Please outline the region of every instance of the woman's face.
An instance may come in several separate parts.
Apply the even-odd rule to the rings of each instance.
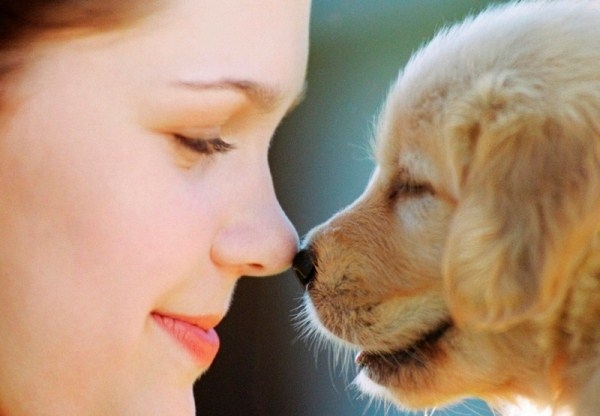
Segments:
[[[227,311],[236,280],[242,275],[267,276],[287,269],[296,248],[297,236],[275,199],[267,159],[267,150],[275,128],[302,92],[307,54],[309,1],[169,0],[167,8],[128,29],[113,33],[44,43],[13,84],[3,108],[12,110],[0,125],[0,414],[171,415],[193,414],[192,384],[213,360],[218,341],[212,329]]]

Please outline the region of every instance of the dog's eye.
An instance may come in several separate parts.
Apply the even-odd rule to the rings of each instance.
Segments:
[[[431,185],[426,183],[408,182],[399,182],[394,185],[390,191],[389,196],[389,200],[394,201],[403,197],[418,197],[433,194],[434,191]]]

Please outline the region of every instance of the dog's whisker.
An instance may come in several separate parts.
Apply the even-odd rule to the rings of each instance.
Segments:
[[[311,310],[305,302],[293,311],[292,323],[298,332],[297,338],[307,343],[309,349],[313,352],[316,364],[324,351],[328,354],[329,373],[332,381],[340,375],[346,382],[353,369],[353,358],[355,353],[355,349],[340,342],[334,342],[316,325]]]

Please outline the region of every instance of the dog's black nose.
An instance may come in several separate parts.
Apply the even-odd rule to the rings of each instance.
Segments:
[[[301,249],[296,255],[293,260],[293,264],[292,268],[297,277],[302,285],[306,287],[314,279],[316,272],[314,252],[309,245],[308,247]]]

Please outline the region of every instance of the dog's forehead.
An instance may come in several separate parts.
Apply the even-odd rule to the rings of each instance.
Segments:
[[[378,132],[375,142],[375,149],[376,161],[384,176],[396,176],[396,172],[400,170],[406,171],[411,177],[434,182],[439,165],[439,147],[437,143],[440,130],[436,118],[418,114],[421,110],[415,106],[414,100],[404,97],[401,88],[396,88],[391,91],[386,107],[381,115]]]
[[[408,167],[415,176],[426,172],[440,181],[439,185],[454,195],[458,196],[464,165],[468,159],[466,150],[473,144],[473,132],[482,127],[481,121],[492,119],[490,113],[474,122],[474,109],[487,107],[492,110],[502,107],[493,100],[502,100],[503,94],[518,83],[536,73],[534,87],[529,87],[528,94],[546,94],[550,97],[561,97],[563,111],[567,108],[566,102],[579,95],[582,102],[593,94],[582,92],[576,79],[597,79],[597,73],[593,72],[599,56],[597,47],[594,43],[599,33],[597,16],[598,4],[577,6],[565,1],[548,15],[542,16],[526,8],[520,9],[518,16],[500,13],[492,18],[477,18],[444,30],[413,56],[401,73],[390,91],[380,122],[379,161],[385,169]],[[560,39],[547,36],[550,27],[563,35]],[[566,81],[574,83],[575,87],[567,91]],[[573,13],[573,18],[564,20],[567,13]],[[550,86],[561,85],[562,91]],[[576,49],[568,45],[584,45]],[[573,60],[583,63],[574,66]],[[581,11],[589,7],[589,13]],[[517,52],[514,45],[520,45]]]
[[[413,149],[407,148],[400,152],[398,159],[398,166],[402,169],[409,169],[411,176],[422,177],[426,177],[431,176],[435,169],[434,163],[430,159],[427,154],[417,149]]]

